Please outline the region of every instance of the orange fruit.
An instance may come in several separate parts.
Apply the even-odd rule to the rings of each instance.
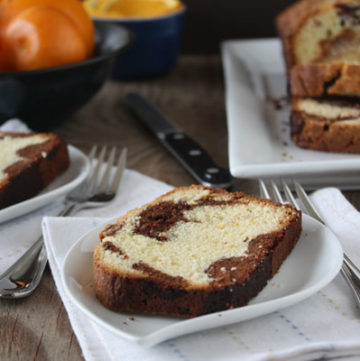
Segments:
[[[16,70],[16,64],[12,64],[14,56],[20,65],[19,57],[23,55],[29,56],[29,52],[24,51],[24,47],[16,51],[12,48],[19,44],[19,37],[21,24],[29,28],[32,21],[33,15],[36,23],[33,27],[32,35],[27,36],[30,40],[27,46],[37,37],[33,34],[38,34],[38,41],[45,43],[39,44],[40,54],[49,60],[47,61],[35,60],[39,64],[51,64],[56,63],[54,53],[60,54],[60,46],[62,49],[63,53],[70,53],[62,56],[63,60],[73,59],[79,59],[83,56],[74,56],[75,47],[78,54],[82,53],[79,37],[85,45],[86,52],[86,56],[89,57],[93,54],[95,44],[94,25],[79,0],[0,0],[0,71],[7,70],[10,63],[11,69]],[[28,12],[30,8],[44,6],[47,10],[45,9]],[[60,31],[65,35],[61,36],[59,30],[51,29],[59,25],[64,26]],[[57,10],[54,20],[52,17],[53,13],[48,9]],[[48,11],[47,24],[43,19],[46,11]],[[57,43],[50,47],[49,44],[56,39]],[[8,41],[7,37],[11,32],[12,40]],[[76,34],[72,40],[70,34]],[[22,63],[24,64],[28,62],[29,58]],[[14,20],[19,17],[19,21]],[[68,47],[72,48],[68,52]],[[11,26],[11,30],[7,29]],[[18,40],[14,41],[16,37]],[[59,15],[60,12],[63,16]]]
[[[84,60],[87,56],[88,48],[81,33],[69,16],[57,9],[47,6],[31,6],[12,19],[7,26],[4,34],[6,50],[13,69],[18,70],[29,70],[50,67],[72,63]]]
[[[0,0],[0,22],[6,26],[13,18],[29,7],[42,5],[52,7],[58,9],[71,18],[81,32],[88,47],[88,54],[91,55],[94,47],[94,26],[79,0]],[[51,26],[51,20],[50,18],[48,26]]]

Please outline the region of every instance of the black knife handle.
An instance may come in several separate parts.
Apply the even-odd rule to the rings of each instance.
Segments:
[[[232,182],[232,176],[228,171],[218,166],[214,162],[204,149],[196,142],[182,132],[178,131],[178,132],[163,134],[160,139],[164,145],[182,164],[191,175],[201,184],[221,188],[227,188],[231,186]]]

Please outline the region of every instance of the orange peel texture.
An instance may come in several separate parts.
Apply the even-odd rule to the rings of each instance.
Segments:
[[[80,1],[76,0],[0,0],[0,71],[15,70],[30,70],[68,64],[84,60],[93,54],[95,40],[93,23],[84,9]]]
[[[58,10],[44,6],[38,6],[29,8],[16,17],[8,26],[5,34],[7,41],[7,45],[10,52],[11,62],[16,70],[30,70],[63,65],[80,61],[85,60],[87,56],[87,48],[80,33],[77,28],[69,18]],[[47,26],[49,23],[49,16],[51,18],[52,27]],[[66,51],[64,51],[64,43],[66,43]]]

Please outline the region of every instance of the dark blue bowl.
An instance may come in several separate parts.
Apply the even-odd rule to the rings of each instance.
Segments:
[[[109,23],[126,27],[134,33],[135,39],[130,48],[116,60],[113,71],[113,78],[121,80],[137,80],[164,74],[168,72],[176,63],[179,53],[184,24],[185,6],[182,9],[169,15],[152,18],[114,19],[110,19],[92,18],[97,23]]]
[[[122,27],[104,23],[95,25],[96,31],[96,44],[94,56],[84,61],[62,66],[30,71],[8,72],[0,72],[0,124],[10,118],[15,117],[19,118],[25,122],[34,130],[44,130],[51,129],[67,118],[91,99],[101,87],[109,76],[116,56],[120,58],[123,51],[130,44],[133,37],[130,31]]]

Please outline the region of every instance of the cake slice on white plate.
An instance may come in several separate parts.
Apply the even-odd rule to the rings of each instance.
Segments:
[[[96,295],[103,305],[111,309],[125,312],[157,314],[184,317],[191,317],[232,308],[244,305],[261,291],[277,271],[297,242],[301,231],[301,213],[291,206],[249,196],[239,192],[234,193],[202,186],[191,186],[178,188],[137,209],[130,211],[115,223],[107,225],[100,235],[100,244],[96,247],[94,255],[94,276]]]
[[[66,143],[62,138],[55,134],[51,133],[22,133],[0,132],[0,209],[4,208],[32,197],[41,191],[68,168],[70,161]]]

